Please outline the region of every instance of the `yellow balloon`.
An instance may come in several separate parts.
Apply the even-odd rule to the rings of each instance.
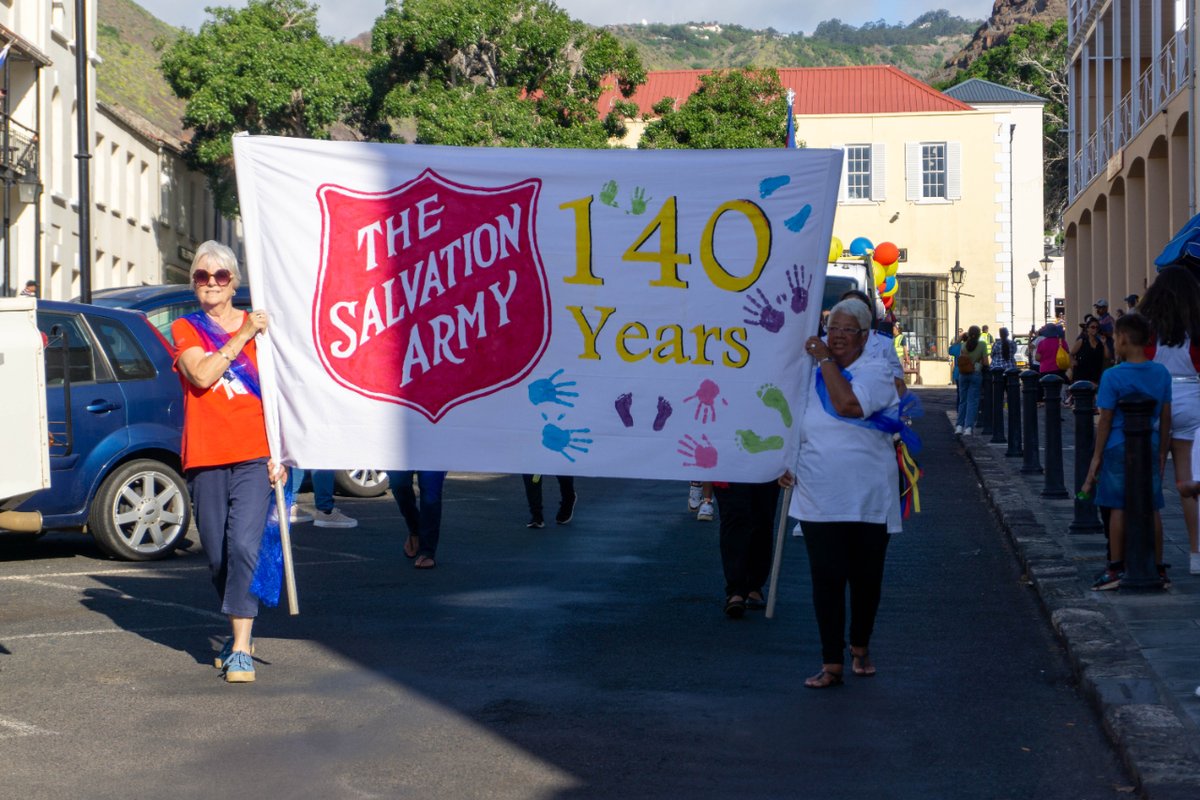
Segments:
[[[883,268],[885,276],[890,277],[894,276],[898,273],[899,263],[894,261],[893,263]]]
[[[828,262],[834,262],[841,258],[844,248],[842,241],[837,237],[831,237],[829,251]]]
[[[891,291],[886,291],[880,294],[883,297],[891,297],[895,295],[898,291],[898,280],[894,285]]]
[[[877,285],[881,285],[885,282],[886,274],[886,267],[885,267],[877,262],[872,261],[872,275],[876,284]]]

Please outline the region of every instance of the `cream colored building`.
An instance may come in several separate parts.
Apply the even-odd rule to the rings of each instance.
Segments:
[[[201,176],[187,169],[180,158],[183,143],[127,109],[103,105],[96,101],[96,0],[86,0],[88,98],[78,103],[75,54],[75,3],[71,0],[12,0],[0,4],[0,46],[12,44],[0,74],[0,85],[5,91],[0,110],[7,147],[0,147],[0,227],[3,280],[0,291],[10,294],[20,290],[27,280],[38,280],[43,299],[69,299],[80,294],[79,197],[76,112],[81,105],[87,116],[90,143],[92,289],[179,279],[197,243],[215,236],[236,245],[236,227],[215,217],[210,195]]]
[[[1032,291],[1027,273],[1040,270],[1043,248],[1042,100],[982,81],[958,87],[962,100],[937,91],[890,66],[778,70],[784,86],[796,91],[796,137],[809,147],[838,148],[846,154],[834,233],[847,247],[857,237],[896,243],[904,254],[894,308],[909,339],[911,352],[921,358],[920,369],[924,383],[949,383],[950,372],[946,351],[954,332],[956,308],[961,327],[987,324],[994,336],[1002,326],[1019,335],[1046,321],[1045,284]],[[652,73],[633,100],[646,110],[665,97],[686,98],[698,83],[700,72]],[[965,280],[956,297],[949,273],[956,263],[965,268]],[[631,147],[645,126],[631,126]]]
[[[1070,145],[1069,204],[1064,216],[1068,316],[1074,319],[1091,310],[1092,303],[1101,296],[1113,303],[1130,292],[1141,294],[1157,272],[1153,261],[1175,232],[1196,213],[1197,166],[1194,122],[1197,111],[1194,32],[1195,0],[1068,0],[1068,30]]]

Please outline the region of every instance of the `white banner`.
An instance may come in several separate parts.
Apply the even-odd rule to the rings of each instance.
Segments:
[[[468,471],[747,481],[771,480],[793,463],[798,446],[798,423],[811,366],[802,344],[817,328],[842,155],[830,150],[682,151],[603,151],[454,148],[237,136],[234,145],[253,305],[269,310],[272,323],[260,363],[272,450],[287,464],[310,468],[454,469]]]

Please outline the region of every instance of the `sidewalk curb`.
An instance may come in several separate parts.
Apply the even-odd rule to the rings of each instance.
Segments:
[[[1086,576],[1067,554],[1064,539],[1072,534],[1047,525],[1033,499],[1007,478],[1014,462],[981,438],[965,437],[958,442],[972,467],[996,519],[1008,537],[1046,615],[1063,644],[1082,692],[1097,707],[1105,730],[1139,788],[1141,797],[1151,800],[1171,800],[1200,797],[1200,736],[1169,692],[1161,684],[1123,622],[1105,606],[1092,599]]]

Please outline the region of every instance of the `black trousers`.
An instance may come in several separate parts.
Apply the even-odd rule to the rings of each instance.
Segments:
[[[857,648],[868,648],[880,600],[886,552],[890,537],[884,523],[846,522],[801,522],[811,570],[813,600],[822,646],[822,663],[839,664],[844,662],[846,619],[846,587],[850,589],[850,646]]]
[[[767,483],[732,483],[725,487],[714,485],[714,492],[719,510],[720,530],[720,549],[726,584],[726,596],[739,595],[744,598],[751,592],[761,592],[769,576],[771,566],[773,537],[779,486],[775,480]]]
[[[531,516],[541,519],[543,515],[542,485],[547,476],[541,476],[535,483],[533,474],[523,474],[523,479],[526,496]],[[558,482],[561,502],[574,497],[574,476],[555,476]]]

